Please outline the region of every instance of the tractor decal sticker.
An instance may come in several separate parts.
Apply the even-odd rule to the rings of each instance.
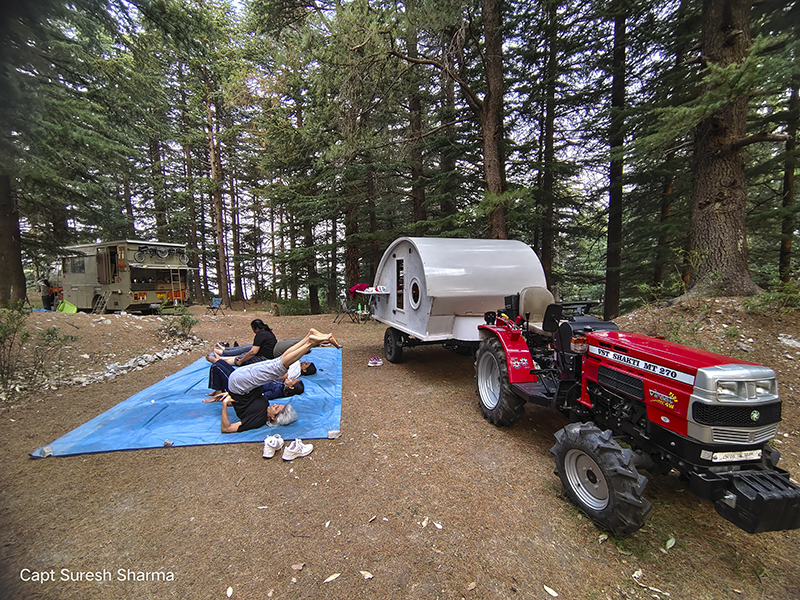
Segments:
[[[513,369],[529,369],[529,362],[527,358],[520,358],[511,360],[511,365]]]
[[[678,401],[676,396],[672,391],[666,394],[650,388],[649,393],[650,399],[655,403],[662,405],[673,411]]]
[[[589,352],[607,360],[613,361],[640,369],[650,373],[658,375],[690,385],[694,385],[695,380],[695,376],[678,370],[666,367],[640,359],[592,345],[590,345]]]

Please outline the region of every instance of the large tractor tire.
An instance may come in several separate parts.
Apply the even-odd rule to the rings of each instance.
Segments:
[[[476,353],[475,368],[476,385],[480,404],[484,417],[491,423],[497,426],[510,426],[517,422],[524,412],[525,400],[513,394],[509,381],[507,363],[504,348],[498,339],[493,336],[483,340]]]
[[[402,333],[398,330],[390,326],[386,331],[384,337],[384,353],[387,360],[391,363],[398,363],[402,361],[403,352],[402,339]]]
[[[632,450],[622,448],[613,438],[610,430],[602,431],[593,423],[572,423],[555,433],[556,443],[550,451],[555,455],[557,472],[569,498],[595,522],[615,535],[627,535],[641,528],[652,506],[643,495],[648,479],[638,473],[633,461]]]

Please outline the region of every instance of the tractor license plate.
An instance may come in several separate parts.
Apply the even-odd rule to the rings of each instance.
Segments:
[[[756,460],[761,459],[762,454],[762,450],[757,450],[741,451],[719,452],[712,453],[711,461],[715,463],[722,463],[743,461]]]

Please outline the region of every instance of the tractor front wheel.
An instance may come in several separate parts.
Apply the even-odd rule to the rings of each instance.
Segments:
[[[643,495],[648,479],[638,473],[634,464],[632,451],[621,447],[613,438],[610,430],[602,431],[593,423],[572,423],[555,433],[556,443],[551,450],[556,459],[556,470],[569,498],[595,522],[615,535],[629,534],[641,528],[647,515],[653,506]]]
[[[517,422],[524,412],[525,401],[514,394],[510,387],[505,351],[499,340],[495,336],[484,339],[481,343],[476,353],[475,370],[477,392],[484,417],[491,423],[497,426],[510,426]]]
[[[384,350],[385,356],[390,363],[397,363],[401,362],[403,354],[402,337],[402,333],[398,330],[392,327],[388,327],[385,333],[384,340]]]

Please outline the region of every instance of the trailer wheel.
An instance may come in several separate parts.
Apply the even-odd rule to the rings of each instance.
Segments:
[[[649,480],[638,472],[633,462],[632,450],[622,448],[613,438],[610,430],[602,431],[593,423],[572,423],[555,433],[556,443],[551,450],[556,459],[556,472],[559,476],[569,498],[596,523],[616,535],[627,535],[641,528],[652,506],[642,494]]]
[[[511,390],[505,353],[503,346],[496,337],[490,337],[482,341],[477,351],[475,365],[477,392],[484,417],[491,423],[497,426],[510,426],[517,422],[523,414],[525,401],[514,394]]]
[[[134,254],[134,258],[135,262],[139,263],[143,263],[145,261],[147,254],[142,250],[137,250]]]
[[[403,351],[402,340],[402,336],[401,332],[394,328],[390,327],[386,330],[384,337],[384,350],[385,356],[390,363],[398,363],[402,361]]]

